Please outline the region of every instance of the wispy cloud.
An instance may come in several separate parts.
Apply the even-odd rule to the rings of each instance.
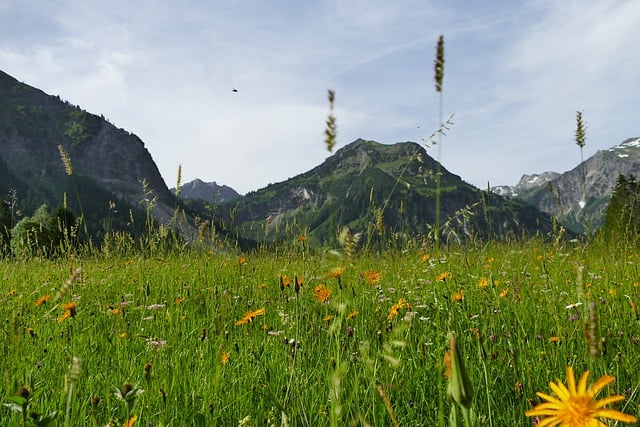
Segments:
[[[480,4],[431,0],[279,2],[248,0],[180,3],[71,1],[29,2],[10,0],[0,6],[0,58],[3,70],[26,82],[107,118],[142,138],[169,184],[173,182],[178,163],[182,163],[184,181],[198,177],[230,185],[243,193],[306,171],[328,156],[322,143],[327,87],[337,90],[338,137],[341,146],[360,136],[387,143],[425,138],[437,127],[437,102],[433,87],[433,54],[438,34],[446,35],[445,110],[456,113],[456,124],[444,142],[443,160],[446,167],[478,186],[516,181],[521,174],[551,169],[564,170],[574,166],[572,136],[575,110],[584,110],[588,128],[586,154],[636,135],[634,109],[638,102],[638,56],[633,52],[635,28],[640,20],[640,8],[635,2],[555,1],[503,1]]]

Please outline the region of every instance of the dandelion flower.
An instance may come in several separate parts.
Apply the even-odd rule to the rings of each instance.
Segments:
[[[317,285],[313,290],[315,299],[319,302],[322,303],[326,302],[330,296],[332,292],[333,291],[329,288],[326,287],[322,284]]]
[[[461,290],[452,295],[452,300],[456,302],[461,302],[464,298],[464,292]]]
[[[554,426],[559,425],[573,427],[606,426],[601,420],[613,420],[625,423],[637,423],[637,417],[612,409],[603,408],[612,403],[624,400],[624,396],[617,395],[606,397],[600,400],[594,400],[600,391],[615,380],[614,376],[604,375],[593,384],[587,387],[589,371],[584,372],[576,385],[573,368],[569,366],[567,370],[567,387],[560,381],[548,383],[556,397],[539,392],[535,393],[542,399],[546,401],[525,412],[526,416],[532,417],[547,416],[538,423],[537,427]]]
[[[62,304],[63,311],[64,310],[65,310],[61,317],[57,321],[61,322],[70,317],[75,317],[76,313],[76,306],[75,302],[71,301],[72,302]]]
[[[398,302],[392,306],[387,317],[388,321],[394,320],[392,319],[398,315],[398,313],[399,309],[407,307],[408,305],[403,298],[400,298]]]
[[[382,277],[380,272],[373,270],[369,270],[371,271],[366,271],[362,273],[362,275],[368,285],[373,285],[377,283],[381,280],[381,276]]]
[[[228,363],[229,361],[229,353],[225,352],[223,352],[220,356],[220,361],[223,365]]]
[[[478,288],[482,289],[488,286],[488,279],[483,277],[479,280],[477,285],[478,287]]]
[[[437,276],[435,280],[439,282],[441,281],[443,282],[447,280],[445,279],[451,278],[451,273],[447,271],[444,272]]]

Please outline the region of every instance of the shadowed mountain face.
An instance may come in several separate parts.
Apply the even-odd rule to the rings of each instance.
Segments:
[[[626,140],[610,149],[598,152],[573,169],[562,174],[558,174],[554,177],[548,173],[540,175],[553,178],[548,180],[544,179],[537,180],[538,184],[527,187],[519,185],[511,189],[511,195],[534,206],[538,209],[555,217],[568,228],[577,233],[582,233],[588,230],[595,231],[603,225],[607,207],[616,184],[617,179],[620,175],[640,177],[640,138],[636,137]]]
[[[43,202],[53,206],[62,204],[66,194],[69,205],[76,214],[80,215],[80,203],[89,223],[97,224],[118,210],[126,223],[130,208],[137,211],[141,208],[140,202],[145,198],[157,197],[153,215],[164,220],[170,218],[173,212],[174,200],[163,180],[151,156],[138,137],[122,129],[118,129],[103,118],[89,113],[60,99],[27,85],[0,71],[0,199],[6,199],[9,191],[15,192],[20,207],[27,215]],[[59,147],[67,153],[72,165],[72,177],[66,173]]]
[[[348,226],[355,231],[365,231],[370,235],[413,235],[430,231],[436,221],[436,174],[441,173],[441,222],[445,239],[447,234],[452,238],[520,236],[526,234],[547,233],[551,228],[550,218],[524,203],[481,191],[443,168],[438,169],[438,163],[428,155],[422,146],[409,142],[387,145],[359,139],[339,150],[314,169],[290,179],[248,194],[241,199],[224,205],[228,213],[226,219],[236,225],[246,236],[256,239],[282,238],[294,234],[308,234],[322,241],[329,239],[340,226]]]

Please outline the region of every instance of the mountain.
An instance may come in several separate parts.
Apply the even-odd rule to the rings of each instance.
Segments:
[[[241,198],[223,205],[219,212],[245,236],[257,240],[279,239],[303,234],[323,242],[330,240],[340,226],[349,226],[354,232],[365,231],[368,239],[375,236],[390,235],[402,236],[428,233],[436,218],[436,179],[438,164],[419,144],[408,142],[385,145],[376,142],[359,139],[339,150],[314,169],[287,180],[250,193]],[[444,238],[496,237],[544,234],[552,229],[550,217],[515,199],[507,199],[478,189],[441,167],[441,214],[442,234]]]
[[[517,196],[530,190],[539,188],[544,186],[549,182],[561,175],[556,172],[544,172],[540,174],[523,175],[520,180],[515,186],[503,185],[491,187],[491,190],[497,194],[506,197],[512,197]]]
[[[215,182],[204,182],[198,178],[194,180],[182,185],[181,184],[179,197],[182,199],[200,199],[213,204],[217,204],[227,202],[241,197],[241,195],[232,188],[225,185],[219,185]],[[176,191],[174,187],[169,190],[175,195]]]
[[[137,136],[114,126],[103,117],[89,113],[76,106],[23,83],[0,70],[0,199],[8,199],[10,192],[24,214],[28,215],[43,202],[52,207],[63,204],[65,197],[72,210],[78,217],[83,211],[95,234],[104,229],[102,222],[106,217],[121,225],[130,222],[130,214],[140,216],[144,208],[140,201],[154,199],[153,216],[166,221],[172,217],[176,201],[164,182],[149,152]],[[66,173],[59,148],[63,149],[71,162],[72,174]]]
[[[589,230],[593,232],[603,225],[606,209],[616,184],[616,180],[620,175],[640,177],[640,137],[628,138],[621,143],[607,150],[599,151],[573,169],[558,176],[547,182],[539,181],[539,185],[535,185],[530,188],[521,188],[516,191],[518,199],[531,204],[538,209],[555,217],[569,229],[577,233],[582,233]]]

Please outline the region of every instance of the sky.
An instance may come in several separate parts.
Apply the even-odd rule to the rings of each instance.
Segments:
[[[523,174],[571,170],[580,163],[580,148],[575,144],[576,111],[582,111],[587,133],[584,158],[640,135],[640,0],[184,0],[1,0],[0,5],[0,69],[23,82],[77,105],[141,137],[169,187],[175,187],[180,164],[183,184],[196,178],[229,186],[243,194],[303,173],[322,163],[330,155],[324,142],[324,128],[328,113],[327,89],[336,91],[337,150],[358,138],[389,144],[411,140],[421,144],[450,171],[478,187],[517,183]],[[446,43],[443,94],[435,92],[433,69],[437,39],[442,34]],[[436,148],[429,136],[452,114],[454,123]]]

